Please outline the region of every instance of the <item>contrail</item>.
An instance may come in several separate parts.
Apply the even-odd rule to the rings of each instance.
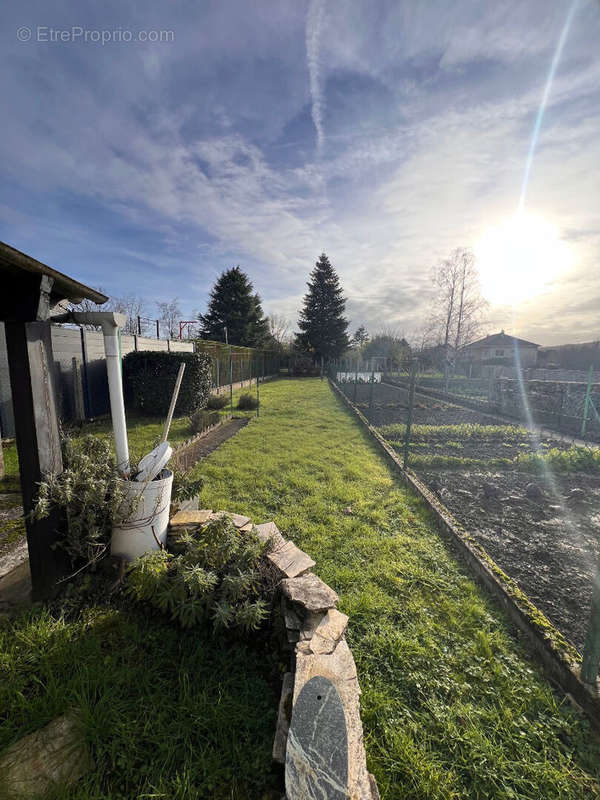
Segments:
[[[324,111],[324,100],[322,92],[320,69],[320,44],[321,30],[324,13],[322,0],[310,0],[306,21],[306,46],[312,106],[312,117],[317,136],[317,148],[319,152],[324,142],[323,115]]]
[[[575,12],[578,4],[578,0],[574,0],[568,12],[553,58],[534,126],[527,158],[524,174],[520,199],[518,208],[519,212],[523,211],[533,159],[539,136],[542,122],[557,68],[561,58],[564,47]]]

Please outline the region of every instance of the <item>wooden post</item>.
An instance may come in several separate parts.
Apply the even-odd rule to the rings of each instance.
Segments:
[[[62,471],[61,445],[55,403],[50,322],[18,322],[6,321],[5,326],[13,404],[20,412],[15,414],[15,426],[32,583],[33,600],[51,597],[55,593],[57,581],[67,573],[68,560],[65,552],[54,546],[66,523],[63,510],[53,508],[45,519],[34,520],[30,514],[37,500],[37,486],[46,474],[56,474]]]

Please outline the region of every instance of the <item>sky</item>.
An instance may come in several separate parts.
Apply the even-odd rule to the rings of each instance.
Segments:
[[[205,309],[208,292],[222,270],[239,264],[250,276],[267,312],[285,315],[294,327],[309,273],[320,253],[326,251],[344,287],[351,332],[362,323],[373,333],[386,327],[412,336],[432,309],[432,268],[456,247],[473,247],[483,273],[496,275],[482,333],[504,329],[543,345],[600,339],[600,0],[506,2],[367,0],[252,0],[35,3],[5,3],[1,12],[0,84],[4,106],[0,142],[0,239],[112,296],[144,296],[149,318],[156,315],[155,301],[178,298],[185,319]],[[506,247],[506,232],[520,211],[520,239]]]

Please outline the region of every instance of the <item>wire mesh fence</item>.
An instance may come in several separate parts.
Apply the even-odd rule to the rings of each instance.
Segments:
[[[566,434],[556,423],[555,393],[561,394],[562,386],[523,386],[519,416],[501,415],[489,396],[490,380],[484,394],[484,382],[456,379],[445,392],[444,378],[421,372],[417,362],[408,360],[378,371],[355,362],[354,370],[343,364],[330,365],[329,376],[355,404],[409,468],[432,490],[462,524],[580,652],[584,651],[593,592],[600,592],[597,568],[600,552],[600,448],[591,440],[597,435],[592,407],[596,407],[596,386],[591,380],[582,387],[569,387],[569,403],[581,434],[587,394],[587,443]],[[597,669],[600,652],[600,619],[586,651]],[[538,426],[542,420],[556,424],[555,428]],[[565,389],[563,416],[568,405]],[[515,398],[511,407],[519,408]],[[526,405],[530,413],[521,412]],[[597,602],[600,615],[600,595]]]

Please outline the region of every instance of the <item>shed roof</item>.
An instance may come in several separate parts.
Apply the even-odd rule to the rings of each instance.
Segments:
[[[0,274],[4,281],[5,275],[10,280],[17,280],[26,273],[48,276],[54,280],[52,294],[58,298],[63,299],[76,303],[84,299],[88,299],[96,303],[101,304],[107,301],[108,297],[102,293],[44,264],[3,242],[0,242]]]
[[[500,333],[489,335],[481,339],[464,346],[467,348],[497,346],[514,346],[515,344],[519,346],[532,347],[538,348],[540,345],[506,334],[503,330]]]

